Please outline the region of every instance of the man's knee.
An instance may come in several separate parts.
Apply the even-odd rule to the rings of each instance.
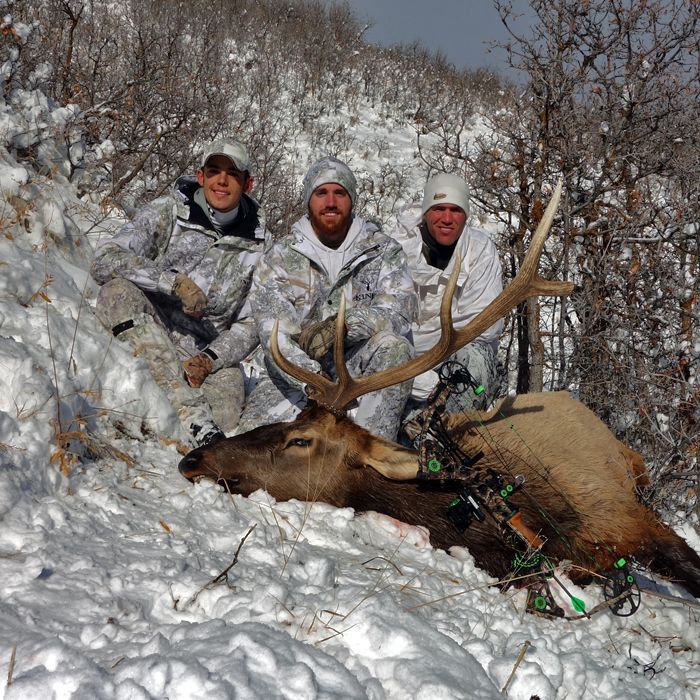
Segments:
[[[415,350],[412,343],[405,337],[394,333],[390,331],[384,330],[369,338],[366,344],[366,350],[373,355],[378,353],[388,362],[387,366],[392,366],[406,361],[415,356]]]
[[[106,328],[114,332],[115,327],[133,320],[135,316],[142,314],[153,315],[153,306],[142,290],[131,282],[122,278],[114,278],[101,287],[97,297],[95,311],[97,317]]]
[[[234,434],[243,433],[263,425],[279,422],[287,422],[293,420],[307,403],[306,397],[301,390],[291,388],[279,380],[274,381],[267,372],[261,371],[254,388],[245,401],[243,411]]]
[[[497,369],[497,357],[495,351],[488,346],[478,343],[472,343],[457,351],[451,358],[465,365],[474,378],[481,384],[485,385],[486,388],[489,392],[496,381]]]
[[[202,385],[202,389],[213,413],[215,422],[225,434],[231,434],[237,426],[242,412],[245,399],[245,395],[243,375],[241,369],[237,366],[222,369],[209,375]]]

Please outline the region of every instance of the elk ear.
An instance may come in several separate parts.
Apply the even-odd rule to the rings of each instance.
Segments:
[[[410,480],[417,478],[418,468],[418,453],[414,450],[406,448],[394,442],[373,435],[371,440],[362,457],[364,464],[373,468],[385,477],[394,480]]]
[[[633,479],[636,487],[641,488],[650,486],[651,484],[644,460],[640,454],[625,445],[621,444],[621,452],[627,464],[629,474]]]

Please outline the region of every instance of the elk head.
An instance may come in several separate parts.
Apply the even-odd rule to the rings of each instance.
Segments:
[[[241,435],[225,439],[211,445],[195,449],[182,459],[179,466],[180,471],[186,478],[205,477],[225,481],[236,492],[246,496],[262,487],[281,501],[295,498],[308,501],[320,501],[341,506],[355,482],[362,479],[364,467],[372,467],[387,478],[401,479],[415,473],[417,465],[415,452],[390,441],[374,436],[345,416],[311,403],[293,421],[262,426]]]
[[[310,404],[293,422],[268,425],[194,450],[180,460],[179,471],[187,478],[205,477],[228,481],[236,492],[246,495],[261,487],[279,499],[321,500],[338,505],[346,504],[343,495],[356,487],[355,483],[370,466],[385,478],[396,480],[414,480],[418,469],[417,453],[390,441],[373,436],[344,416],[343,409],[360,396],[411,379],[441,363],[530,296],[568,294],[573,286],[569,283],[548,281],[536,275],[539,259],[559,202],[562,186],[560,181],[539,225],[518,274],[509,286],[466,326],[458,330],[452,324],[451,306],[460,267],[458,259],[440,306],[441,338],[431,350],[402,364],[365,377],[352,377],[347,370],[342,343],[345,303],[342,299],[337,320],[337,338],[334,348],[334,360],[338,377],[336,382],[290,363],[279,351],[276,323],[271,340],[271,354],[279,367],[293,377],[306,383]]]

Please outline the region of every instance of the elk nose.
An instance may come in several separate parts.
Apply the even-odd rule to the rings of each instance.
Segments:
[[[199,474],[198,470],[199,462],[199,456],[195,450],[187,454],[179,463],[178,468],[181,474],[186,478],[191,479]]]

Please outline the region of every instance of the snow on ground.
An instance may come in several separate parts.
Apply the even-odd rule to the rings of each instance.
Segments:
[[[100,327],[90,308],[96,292],[87,272],[98,214],[82,205],[58,172],[48,180],[0,153],[2,232],[0,239],[0,700],[35,698],[108,699],[349,698],[389,699],[498,698],[539,699],[618,698],[691,700],[700,694],[700,611],[696,604],[644,595],[640,611],[628,619],[601,612],[590,620],[554,621],[524,613],[525,592],[500,593],[464,549],[448,553],[430,547],[425,531],[380,516],[297,502],[277,503],[262,491],[247,499],[225,493],[212,483],[189,484],[178,473],[180,429],[172,409],[142,363]],[[569,586],[591,606],[601,599],[601,588]]]

